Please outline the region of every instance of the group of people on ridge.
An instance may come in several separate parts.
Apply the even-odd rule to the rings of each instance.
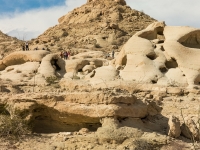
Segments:
[[[63,57],[65,61],[66,60],[69,58],[71,53],[69,52],[71,51],[66,52],[68,51],[62,51],[60,54],[60,56],[63,60]]]
[[[29,50],[29,46],[28,42],[26,42],[22,44],[22,50],[24,51],[28,51]]]

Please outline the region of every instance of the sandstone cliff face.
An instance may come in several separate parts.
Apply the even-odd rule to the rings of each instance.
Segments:
[[[86,4],[80,7],[75,9],[67,14],[58,19],[59,24],[46,30],[45,32],[36,39],[32,41],[33,44],[46,45],[49,49],[53,51],[57,51],[72,47],[93,48],[97,48],[106,50],[117,49],[123,45],[133,34],[147,27],[151,23],[155,20],[142,12],[132,9],[128,6],[124,0],[89,0]]]

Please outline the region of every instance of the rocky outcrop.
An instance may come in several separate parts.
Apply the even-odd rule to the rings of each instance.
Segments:
[[[90,48],[110,51],[114,47],[116,49],[120,48],[132,35],[138,31],[142,30],[155,20],[149,16],[140,11],[134,10],[127,6],[125,0],[89,0],[86,4],[80,7],[75,9],[67,14],[58,19],[59,24],[55,26],[50,28],[41,35],[36,39],[32,41],[32,44],[41,45],[47,45],[50,50],[54,51],[58,51],[63,50],[69,48],[79,47],[84,48]]]
[[[165,22],[155,22],[143,30],[138,32],[129,39],[127,43],[123,46],[122,50],[116,58],[115,63],[116,68],[125,68],[120,70],[120,76],[125,80],[134,80],[139,82],[150,83],[157,83],[162,85],[185,86],[190,86],[199,85],[199,72],[200,66],[197,58],[195,58],[199,56],[199,30],[194,28],[186,27],[173,27],[165,26]]]
[[[10,97],[10,101],[6,101],[6,97],[0,101],[6,104],[7,108],[11,115],[18,115],[23,117],[32,122],[36,125],[35,128],[38,132],[59,131],[70,131],[77,130],[77,128],[86,127],[91,128],[87,125],[94,124],[94,130],[96,125],[100,124],[100,118],[111,117],[115,117],[124,118],[128,117],[135,118],[143,118],[148,115],[147,109],[148,105],[139,100],[133,95],[122,93],[115,93],[107,91],[105,92],[100,91],[89,93],[90,92],[68,93],[65,95],[61,95],[37,94],[33,95],[29,98],[24,95],[17,95]]]
[[[0,63],[0,68],[2,68],[2,70],[1,71],[5,69],[5,65],[7,67],[9,66],[22,64],[28,62],[41,62],[43,57],[48,54],[50,53],[47,51],[19,51],[17,52],[12,53],[4,58]]]
[[[199,128],[196,126],[198,126],[194,121],[193,119],[189,118],[185,118],[185,122],[181,127],[182,134],[186,137],[192,140],[199,140]]]
[[[199,74],[200,65],[199,64],[199,59],[197,58],[200,54],[199,50],[200,46],[199,42],[200,30],[189,27],[166,27],[164,31],[164,34],[166,38],[166,40],[163,46],[167,54],[171,59],[173,58],[177,63],[178,68],[179,68],[186,79],[188,84],[191,85],[196,84],[198,85],[200,81]]]

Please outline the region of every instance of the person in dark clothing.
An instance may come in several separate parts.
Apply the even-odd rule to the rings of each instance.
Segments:
[[[25,43],[26,48],[27,52],[29,50],[29,46],[28,42]]]
[[[22,44],[22,50],[25,51],[25,44]]]
[[[60,56],[63,60],[64,56],[64,53],[62,52],[61,51]]]
[[[68,56],[68,54],[66,50],[64,53],[64,59],[67,60]]]
[[[112,57],[114,60],[114,56],[115,52],[113,49],[112,53]]]

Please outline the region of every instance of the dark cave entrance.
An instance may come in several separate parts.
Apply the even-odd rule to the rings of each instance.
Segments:
[[[56,67],[55,68],[56,71],[60,71],[61,69],[61,68],[58,64],[58,59],[52,59],[51,61],[51,65]]]

